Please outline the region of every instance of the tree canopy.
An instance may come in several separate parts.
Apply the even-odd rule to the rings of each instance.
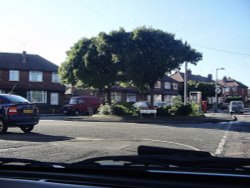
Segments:
[[[129,32],[127,32],[122,28],[107,34],[103,32],[99,33],[98,36],[89,39],[85,38],[80,39],[67,53],[67,59],[61,65],[59,69],[59,74],[63,83],[77,85],[84,87],[92,87],[101,90],[107,91],[110,104],[110,89],[115,83],[122,82],[126,82],[133,83],[138,89],[142,90],[150,89],[151,93],[151,104],[153,104],[153,92],[155,82],[164,77],[165,74],[178,67],[186,61],[195,64],[202,58],[202,55],[190,47],[186,42],[184,43],[180,40],[176,40],[174,35],[163,31],[151,28],[141,27]]]

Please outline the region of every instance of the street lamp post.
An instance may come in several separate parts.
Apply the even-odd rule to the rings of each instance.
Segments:
[[[184,105],[187,105],[187,87],[188,89],[187,82],[187,78],[188,80],[187,75],[187,62],[185,62],[185,67],[184,82]]]
[[[215,106],[215,112],[217,112],[218,108],[218,91],[217,87],[218,77],[218,70],[224,70],[226,69],[222,67],[220,68],[216,68],[216,72],[215,87],[215,101],[216,99]]]

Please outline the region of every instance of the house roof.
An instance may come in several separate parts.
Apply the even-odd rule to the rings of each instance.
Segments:
[[[162,78],[163,81],[174,82],[178,83],[178,81],[168,76],[164,76],[163,80]]]
[[[205,77],[198,75],[191,75],[189,79],[190,80],[192,80],[198,82],[204,82],[208,83],[213,82],[213,81],[209,79],[206,77]]]
[[[0,53],[0,69],[10,69],[25,70],[42,71],[46,71],[57,72],[58,68],[58,66],[49,61],[42,57],[38,55],[32,54],[25,54],[26,61],[24,62],[23,63],[24,58],[24,54],[20,53]]]
[[[171,78],[177,81],[178,82],[184,82],[184,73],[177,72],[175,73],[172,75],[171,74]]]
[[[212,80],[207,77],[205,77],[198,75],[189,74],[188,76],[188,80],[199,82],[203,82],[208,83],[215,82]],[[172,76],[171,74],[171,78],[172,78],[177,81],[180,82],[184,82],[184,73],[180,72],[178,72],[174,73]]]
[[[230,87],[228,88],[233,87],[238,87],[247,88],[249,87],[245,85],[238,81],[236,81],[236,80],[229,77],[230,78],[225,78],[221,80],[218,81],[218,85],[219,84],[224,87]]]

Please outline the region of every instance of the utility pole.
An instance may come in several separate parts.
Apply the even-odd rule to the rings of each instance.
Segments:
[[[187,62],[185,62],[185,68],[184,81],[184,105],[187,105]]]
[[[222,68],[217,68],[216,71],[215,88],[215,112],[219,111],[218,110],[218,88],[217,90],[218,84],[217,86],[218,78],[218,70],[225,70],[225,68],[221,67]]]

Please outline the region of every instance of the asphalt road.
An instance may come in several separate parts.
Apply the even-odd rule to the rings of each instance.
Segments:
[[[32,133],[26,134],[22,133],[20,129],[16,128],[9,129],[8,133],[4,135],[0,135],[0,157],[22,158],[53,162],[64,162],[68,163],[80,161],[84,159],[100,156],[115,155],[125,155],[136,154],[137,147],[140,145],[145,145],[196,150],[208,151],[215,155],[221,156],[242,157],[250,158],[250,122],[232,122],[193,124],[146,124],[124,123],[114,123],[65,121],[55,117],[45,120],[41,120]]]

